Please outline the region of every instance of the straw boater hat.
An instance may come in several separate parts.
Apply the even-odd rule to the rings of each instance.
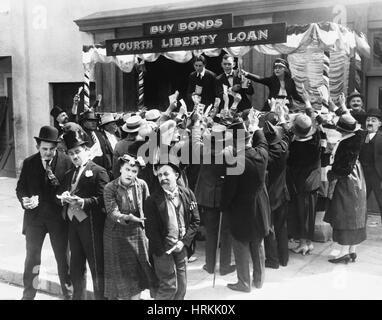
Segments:
[[[347,133],[352,133],[360,129],[360,125],[358,124],[357,123],[356,119],[349,113],[344,113],[339,119],[336,125],[336,129],[339,131]]]
[[[101,117],[100,122],[100,126],[104,126],[104,125],[114,122],[116,122],[116,118],[115,120],[113,114],[109,113],[105,114],[104,113]]]
[[[157,109],[151,109],[145,113],[145,119],[148,121],[156,122],[161,116],[161,112]]]
[[[140,127],[143,123],[144,122],[143,119],[139,116],[137,114],[126,119],[125,123],[122,127],[122,130],[127,133],[134,133],[139,131]]]
[[[304,114],[298,114],[295,119],[293,123],[292,129],[291,129],[297,139],[303,139],[307,138],[311,136],[316,132],[316,128],[313,125],[312,120],[308,115]]]
[[[42,126],[40,130],[39,135],[38,137],[34,137],[37,142],[45,141],[46,142],[58,143],[59,132],[58,131],[55,127],[49,126]]]

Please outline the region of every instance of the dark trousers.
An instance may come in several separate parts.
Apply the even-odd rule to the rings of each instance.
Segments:
[[[206,260],[206,264],[208,272],[214,272],[216,263],[216,255],[218,235],[219,228],[220,212],[218,209],[213,209],[204,207],[203,210],[204,220],[205,218],[206,238],[205,250]],[[222,221],[220,243],[220,271],[226,269],[230,266],[231,262],[232,242],[232,238],[230,230],[228,217],[223,212],[222,217]]]
[[[250,241],[244,242],[239,241],[234,238],[232,242],[236,265],[237,271],[238,282],[242,285],[248,288],[251,288],[250,265],[250,258],[252,259],[253,267],[253,281],[256,287],[260,288],[263,285],[265,273],[265,255],[264,250],[263,241],[254,235]]]
[[[368,198],[373,190],[375,197],[378,204],[381,215],[381,219],[382,217],[382,180],[379,176],[377,171],[372,167],[368,167],[364,166],[363,168],[365,177],[367,192],[367,198]]]
[[[178,253],[174,253],[174,252],[169,255],[165,253],[160,256],[153,255],[154,267],[155,272],[159,281],[159,286],[155,296],[155,300],[184,300],[186,292],[187,284],[187,252],[185,246],[182,251]]]
[[[293,196],[289,205],[288,218],[288,230],[293,238],[298,239],[302,239],[313,240],[314,236],[314,232],[316,212],[316,207],[318,195],[317,191],[312,192],[299,193]]]
[[[68,225],[64,220],[60,221],[52,220],[45,220],[42,224],[27,226],[25,231],[26,239],[26,256],[24,268],[23,280],[24,286],[23,299],[34,299],[38,288],[38,279],[41,261],[41,253],[44,240],[47,233],[49,233],[50,240],[57,264],[58,272],[63,295],[66,298],[70,298],[71,294],[70,288],[71,284],[69,274],[69,270],[67,254],[68,244]]]
[[[103,245],[103,225],[99,223],[91,225],[89,217],[79,223],[77,219],[73,216],[73,220],[69,224],[69,240],[71,253],[70,264],[70,273],[73,285],[73,300],[84,300],[86,297],[86,261],[88,262],[92,277],[94,292],[94,300],[104,300],[104,268]]]
[[[271,221],[273,226],[274,232],[270,234],[264,238],[264,243],[266,260],[270,263],[276,266],[279,266],[279,264],[286,266],[288,262],[289,258],[288,242],[287,219],[287,209],[288,204],[284,203],[278,208],[271,212]]]

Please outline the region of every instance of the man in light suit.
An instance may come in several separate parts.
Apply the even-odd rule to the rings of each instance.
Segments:
[[[222,67],[224,72],[216,77],[217,85],[217,95],[221,100],[221,109],[224,104],[223,94],[224,94],[223,84],[224,85],[231,89],[233,93],[240,93],[241,99],[236,109],[240,112],[246,109],[251,108],[251,103],[247,95],[252,95],[254,92],[252,85],[248,80],[244,80],[247,84],[246,89],[242,84],[242,79],[238,71],[234,70],[235,64],[234,57],[229,55],[224,55],[222,61]],[[234,101],[234,99],[230,94],[229,99],[229,107],[231,107]]]
[[[194,67],[195,71],[190,74],[188,83],[187,96],[188,100],[189,99],[191,106],[192,97],[195,94],[201,97],[200,103],[204,104],[207,108],[210,104],[214,104],[217,93],[217,88],[216,75],[212,72],[206,68],[206,61],[205,57],[201,55],[194,58]]]
[[[382,217],[382,133],[380,130],[382,123],[382,112],[378,109],[372,109],[367,112],[366,125],[367,134],[360,153],[360,162],[361,162],[365,177],[367,190],[367,197],[369,197],[371,192],[373,191],[379,207]]]
[[[103,232],[105,217],[105,212],[103,198],[103,192],[105,185],[110,181],[106,170],[89,159],[89,154],[85,134],[79,131],[70,131],[63,136],[64,141],[66,145],[68,154],[75,167],[66,173],[58,196],[61,200],[64,207],[63,213],[68,217],[69,223],[69,241],[71,253],[70,263],[71,277],[73,285],[73,300],[80,300],[85,298],[86,288],[86,261],[88,262],[92,275],[94,291],[94,299],[99,300],[104,299],[104,281]]]
[[[41,261],[41,251],[46,234],[48,233],[57,263],[59,277],[63,294],[65,299],[71,299],[69,268],[67,258],[68,236],[68,226],[61,214],[61,208],[56,202],[56,192],[63,180],[65,172],[70,169],[72,165],[70,159],[64,154],[57,151],[58,137],[59,133],[56,128],[49,126],[45,126],[41,128],[39,136],[35,137],[37,144],[38,152],[30,157],[24,160],[22,170],[17,184],[16,191],[17,196],[24,210],[23,233],[26,237],[26,256],[23,279],[24,285],[23,300],[34,300],[37,290],[34,284],[38,278]]]

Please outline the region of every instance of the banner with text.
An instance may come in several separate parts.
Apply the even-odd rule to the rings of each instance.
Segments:
[[[249,46],[265,44],[284,43],[286,40],[286,23],[269,24],[252,26],[237,27],[221,30],[206,30],[202,32],[179,34],[169,34],[161,36],[157,36],[134,38],[106,40],[106,50],[108,56],[127,55],[136,54],[165,52],[202,49],[211,48],[220,48],[240,46]]]

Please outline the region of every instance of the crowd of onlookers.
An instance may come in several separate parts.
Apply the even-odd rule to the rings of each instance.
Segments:
[[[49,233],[56,260],[63,294],[66,299],[84,299],[86,291],[86,261],[92,274],[95,299],[139,299],[142,291],[149,288],[154,299],[184,299],[187,286],[187,263],[194,260],[195,240],[205,239],[205,272],[213,274],[218,264],[221,276],[237,271],[237,283],[227,285],[232,290],[250,292],[252,287],[262,288],[266,268],[286,267],[289,259],[288,240],[293,239],[299,244],[292,249],[293,253],[305,255],[313,251],[316,213],[318,209],[325,211],[325,220],[333,227],[333,239],[341,248],[340,253],[328,261],[334,263],[356,262],[356,246],[366,239],[367,198],[373,191],[382,212],[382,159],[381,110],[370,107],[365,111],[362,94],[355,92],[346,98],[343,93],[336,102],[322,95],[317,99],[303,87],[302,94],[298,93],[286,60],[276,59],[271,77],[263,78],[235,67],[235,59],[227,54],[222,61],[223,74],[217,76],[208,70],[203,55],[194,59],[195,72],[191,73],[187,93],[193,104],[187,106],[177,92],[169,97],[169,105],[166,111],[145,108],[125,114],[99,113],[95,105],[78,115],[79,96],[75,95],[72,109],[68,112],[56,106],[50,111],[56,127],[44,126],[36,138],[38,152],[25,160],[16,190],[20,203],[25,210],[23,231],[26,236],[27,250],[24,273],[24,299],[33,299],[36,293],[35,279],[38,275],[44,238]],[[269,96],[261,111],[251,106],[249,95],[254,94],[251,80],[269,87]],[[216,261],[218,247],[220,251],[219,265]]]

